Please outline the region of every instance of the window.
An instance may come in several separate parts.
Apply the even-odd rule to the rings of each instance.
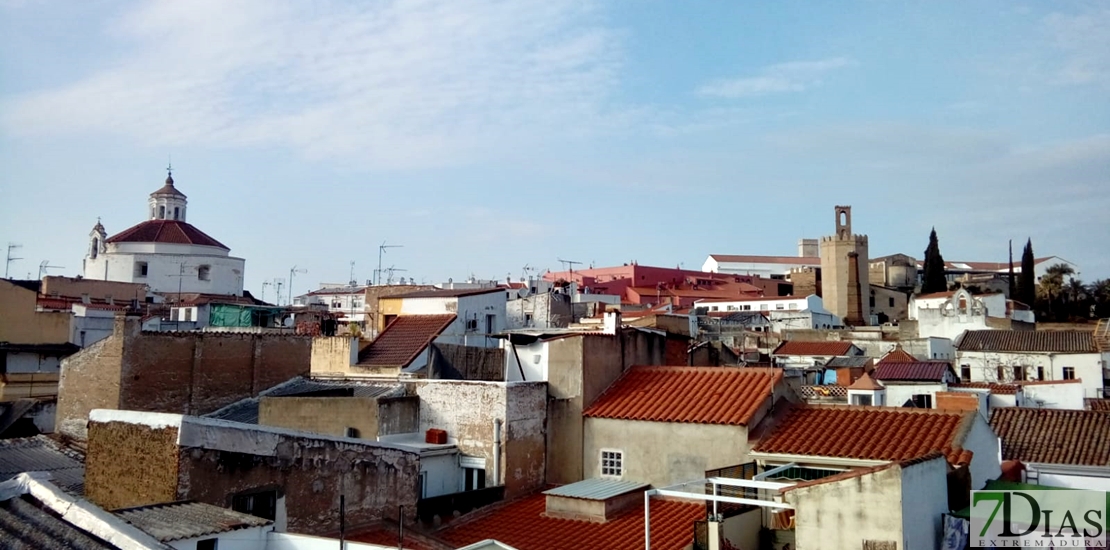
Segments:
[[[776,310],[784,310],[785,308],[784,304],[776,304]]]
[[[524,318],[526,325],[531,326],[532,321],[533,317],[532,313],[524,313]]]
[[[744,311],[750,311],[751,309],[751,305],[744,305],[743,308]]]
[[[1014,366],[1012,368],[1013,380],[1018,381],[1025,380],[1025,368],[1022,366]]]
[[[477,323],[478,325],[477,319],[468,319],[466,322],[466,326],[465,331],[470,332],[477,331]]]
[[[719,307],[717,306],[710,306],[710,311],[718,311],[719,309]]]
[[[99,245],[99,239],[94,238],[92,242],[92,246],[91,248],[90,255],[92,259],[96,259],[98,257]]]
[[[1002,366],[997,366],[996,371],[997,381],[1001,382],[1006,380],[1005,379],[1005,368]]]
[[[760,306],[760,310],[765,311],[765,310],[769,310],[769,305],[767,304],[761,304]]]
[[[464,468],[464,491],[470,491],[486,488],[485,470],[478,468]]]
[[[1073,380],[1076,378],[1075,369],[1074,367],[1066,366],[1063,369],[1063,380]]]
[[[915,408],[932,409],[932,396],[928,394],[914,394],[911,399],[912,403]]]
[[[161,219],[165,219],[165,206],[159,206],[158,209],[158,218]]]
[[[789,304],[789,309],[792,310],[797,310],[798,308],[798,304],[794,303],[790,303],[792,304]]]
[[[621,477],[623,472],[623,454],[621,451],[607,450],[601,450],[601,475],[604,477]]]
[[[360,438],[360,433],[358,429],[353,427],[346,427],[346,437],[351,438]]]
[[[184,321],[189,322],[193,321],[193,308],[184,308]]]
[[[1037,379],[1042,381],[1045,380],[1044,366],[1038,366],[1037,369]]]
[[[888,299],[888,303],[889,307],[895,307],[895,298],[893,297],[889,297]]]
[[[872,395],[861,395],[857,394],[853,395],[852,404],[855,405],[861,405],[868,406],[872,405]]]
[[[726,307],[727,311],[737,311],[738,307],[734,305],[730,305]]]
[[[175,206],[173,214],[173,219],[178,221],[179,217],[180,208]]]
[[[206,265],[202,265],[198,267],[198,280],[204,281],[208,281],[210,278],[210,266]]]
[[[205,539],[197,541],[196,546],[196,550],[218,550],[218,539],[213,538],[211,539]]]
[[[875,308],[876,306],[876,301],[874,296],[869,297],[869,307],[871,308]]]
[[[962,381],[967,382],[971,381],[971,368],[969,364],[964,364],[960,366],[960,377]]]
[[[237,495],[232,498],[232,509],[239,512],[273,521],[276,516],[276,508],[277,494],[275,490],[265,491]]]
[[[146,277],[148,274],[148,266],[147,262],[136,262],[135,264],[134,275],[137,277]]]

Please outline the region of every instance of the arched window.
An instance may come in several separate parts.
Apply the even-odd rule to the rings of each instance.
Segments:
[[[90,257],[95,260],[98,256],[99,246],[99,238],[94,238],[92,242],[91,250],[90,253]]]
[[[152,206],[150,211],[150,215],[151,219],[154,219],[155,217],[156,212],[154,207]]]
[[[158,218],[161,219],[165,219],[165,206],[159,206],[158,209]]]
[[[174,220],[178,220],[179,218],[179,212],[180,208],[175,206],[173,214],[173,218]]]

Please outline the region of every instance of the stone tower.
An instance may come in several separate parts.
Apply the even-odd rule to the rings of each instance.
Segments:
[[[870,317],[868,275],[868,239],[866,235],[857,235],[852,233],[851,224],[851,206],[835,206],[836,230],[833,236],[822,237],[819,249],[822,275],[822,296],[825,309],[841,318],[845,324],[869,324]],[[854,268],[856,272],[855,276],[850,276],[849,271]],[[852,252],[855,256],[849,257]]]

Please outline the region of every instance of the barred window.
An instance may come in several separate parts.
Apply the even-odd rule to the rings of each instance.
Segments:
[[[623,455],[622,451],[604,450],[601,453],[601,475],[611,477],[621,477],[623,470]]]

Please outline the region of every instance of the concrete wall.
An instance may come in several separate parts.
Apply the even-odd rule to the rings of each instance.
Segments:
[[[904,539],[902,547],[908,550],[912,549],[931,550],[938,548],[942,537],[942,514],[947,513],[949,508],[947,478],[947,464],[944,458],[940,457],[935,459],[901,468],[902,517]]]
[[[897,543],[899,548],[918,548],[935,550],[936,546],[907,546],[903,525],[904,520],[901,469],[897,466],[837,482],[830,482],[789,490],[784,495],[784,501],[796,507],[796,547],[800,549],[844,550],[860,550],[864,541],[889,541]],[[943,486],[944,479],[936,481]]]
[[[176,550],[195,550],[199,541],[217,538],[217,550],[256,550],[263,549],[272,550],[272,546],[267,545],[268,536],[274,529],[273,525],[268,526],[243,528],[215,535],[206,535],[198,537],[167,542],[168,545]],[[333,542],[330,546],[335,547],[339,543]],[[355,546],[350,546],[349,550],[354,550]],[[307,550],[307,548],[300,548],[297,550]]]
[[[436,343],[431,346],[431,378],[496,381],[505,381],[504,369],[506,362],[502,349],[485,347],[463,346]]]
[[[564,294],[547,292],[509,300],[506,304],[506,324],[508,329],[525,328],[550,328],[567,327],[571,321],[572,312],[569,298]]]
[[[988,480],[996,479],[1001,475],[1000,460],[1001,448],[999,438],[990,427],[987,420],[981,415],[975,415],[974,420],[962,444],[962,448],[974,452],[972,462],[969,469],[971,474],[972,489],[977,490],[983,488]]]
[[[505,339],[502,343],[503,356],[505,361],[504,373],[506,381],[543,381],[548,379],[549,342],[543,341],[537,341],[530,344],[512,344]]]
[[[1085,406],[1083,385],[1079,383],[1062,381],[1055,384],[1024,384],[1021,389],[1024,398],[1025,406],[1050,409],[1066,409],[1083,410]]]
[[[545,383],[504,383],[461,381],[440,381],[431,380],[414,382],[416,392],[420,399],[420,433],[433,428],[446,430],[449,438],[466,455],[485,458],[488,485],[504,484],[507,498],[524,494],[543,486],[545,477],[545,456],[546,434],[545,430],[547,389]],[[494,420],[502,421],[501,465],[501,480],[492,478],[494,452]]]
[[[228,256],[228,251],[214,247],[157,243],[108,243],[106,252],[101,254],[95,259],[84,259],[84,279],[115,281],[148,285],[152,292],[168,293],[206,293],[228,295],[242,295],[245,270],[245,259]],[[197,268],[202,265],[210,266],[208,280],[199,279]],[[136,275],[136,262],[147,262],[147,276]],[[181,263],[186,264],[183,278]]]
[[[357,438],[375,440],[378,434],[378,404],[376,398],[362,397],[276,397],[264,396],[259,399],[259,425],[271,426],[341,437],[347,437],[347,428],[355,428],[358,432]]]
[[[186,333],[140,332],[138,317],[118,317],[115,331],[112,336],[66,359],[63,363],[59,397],[59,431],[82,439],[85,419],[92,408],[112,408],[203,415],[308,372],[311,340],[306,337],[291,335],[192,332]]]
[[[42,280],[41,293],[45,296],[80,297],[85,294],[94,299],[106,300],[110,298],[123,305],[136,298],[140,303],[145,302],[148,289],[146,285],[132,283],[59,276],[45,276]]]
[[[924,394],[932,396],[933,408],[936,408],[936,403],[935,394],[938,392],[943,392],[947,390],[946,384],[914,383],[889,381],[885,383],[886,391],[886,401],[890,406],[897,407],[901,407],[916,394]]]
[[[361,344],[358,339],[347,337],[336,336],[334,337],[316,337],[312,339],[310,355],[310,368],[312,373],[350,373],[352,365],[357,363],[357,356]]]
[[[54,344],[69,342],[69,329],[71,312],[36,312],[38,294],[34,291],[16,285],[0,278],[0,342],[19,344]]]
[[[706,470],[748,462],[749,447],[746,427],[706,424],[672,423],[622,420],[603,418],[586,418],[582,460],[584,479],[600,477],[600,459],[602,450],[617,450],[623,453],[623,471],[622,479],[647,483],[660,487],[703,478]]]

